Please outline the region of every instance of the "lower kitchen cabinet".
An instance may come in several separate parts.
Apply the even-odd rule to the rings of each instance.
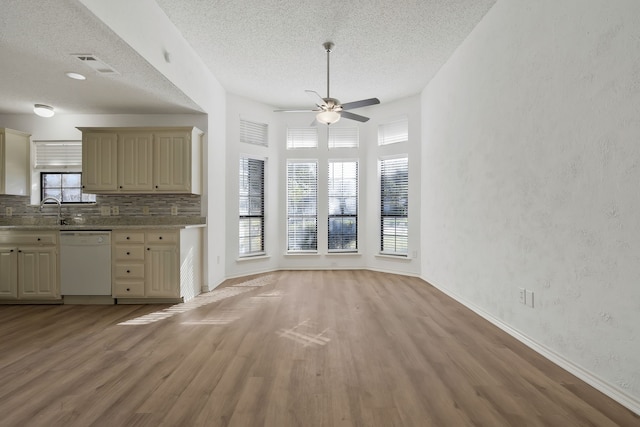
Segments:
[[[58,248],[58,233],[54,231],[31,232],[15,231],[0,231],[0,300],[55,300],[60,299],[59,290]]]
[[[189,300],[201,292],[201,228],[187,228],[185,229],[168,229],[126,230],[112,231],[112,260],[113,264],[112,287],[113,297],[118,298],[119,302],[136,301],[143,299]]]

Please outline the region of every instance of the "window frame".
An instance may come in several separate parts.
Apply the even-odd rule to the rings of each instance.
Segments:
[[[248,155],[241,154],[239,158],[238,171],[238,229],[238,258],[248,258],[258,256],[266,255],[265,246],[265,207],[266,203],[265,192],[266,177],[267,159]],[[247,160],[247,172],[250,172],[249,162],[261,162],[262,171],[262,175],[260,179],[261,193],[259,196],[260,204],[260,213],[257,215],[251,213],[251,199],[258,197],[251,194],[250,176],[247,176],[247,183],[249,190],[247,194],[243,195],[241,190],[243,177],[241,164],[243,160]],[[250,233],[246,236],[242,236],[241,233],[243,220],[248,220],[249,224],[248,230],[251,230],[251,222],[257,218],[260,222],[260,248],[255,250],[251,249],[251,240],[257,236]],[[249,252],[241,252],[243,238],[249,239]],[[248,210],[248,214],[243,214],[242,205],[243,197],[247,198],[246,203]]]
[[[39,173],[40,177],[40,192],[39,197],[41,202],[47,197],[52,197],[50,196],[45,196],[45,189],[50,189],[53,187],[45,187],[45,175],[61,175],[61,185],[59,187],[61,195],[63,194],[64,188],[79,189],[81,200],[79,201],[65,201],[63,195],[59,198],[61,204],[68,205],[79,205],[96,204],[96,195],[91,193],[85,193],[82,188],[82,172],[74,171],[41,170]],[[80,183],[78,187],[65,187],[62,183],[63,182],[62,175],[78,175]],[[84,195],[93,196],[93,200],[82,201]],[[53,202],[48,201],[44,204],[53,204]]]
[[[408,257],[409,251],[409,158],[408,154],[401,154],[393,156],[379,157],[378,166],[380,199],[380,241],[379,254],[384,255],[404,257]],[[384,164],[388,161],[404,160],[406,163],[406,188],[401,192],[393,192],[385,191],[384,171],[385,169]],[[406,200],[403,213],[385,214],[385,208],[387,205],[385,202],[385,196],[389,196],[398,198],[404,196]],[[392,234],[385,234],[385,219],[394,218],[394,227],[396,231]],[[398,233],[397,228],[397,219],[404,219],[405,229],[405,233]],[[392,250],[385,246],[385,237],[391,236],[394,243],[394,249]],[[405,242],[406,251],[397,251],[399,240]]]
[[[359,159],[339,158],[341,159],[328,159],[327,164],[327,250],[331,254],[340,253],[357,253],[359,249],[358,241],[359,239],[359,191],[360,187],[359,178],[360,180]],[[355,165],[355,194],[348,196],[344,196],[344,192],[340,193],[343,197],[355,196],[355,214],[331,214],[332,182],[331,178],[332,166],[334,163],[346,163]],[[355,223],[355,248],[331,248],[332,235],[331,230],[331,218],[353,218]],[[346,236],[342,233],[338,233],[337,236]]]

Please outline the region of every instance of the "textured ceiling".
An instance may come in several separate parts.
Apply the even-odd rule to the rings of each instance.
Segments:
[[[156,0],[227,91],[277,107],[306,107],[316,101],[303,91],[310,88],[326,96],[326,56],[321,44],[329,39],[336,45],[331,55],[331,95],[345,102],[377,96],[383,103],[420,92],[496,1],[494,0],[335,1],[251,0]],[[0,113],[30,113],[33,103],[53,104],[59,113],[194,113],[202,110],[151,66],[76,0],[0,0],[0,104]],[[72,57],[72,53],[92,53],[119,72],[114,75],[97,74]],[[87,81],[77,82],[64,77],[65,71],[77,71],[88,75]]]

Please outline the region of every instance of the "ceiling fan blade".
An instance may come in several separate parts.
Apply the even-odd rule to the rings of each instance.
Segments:
[[[343,110],[347,110],[364,107],[366,106],[380,104],[380,103],[379,99],[375,98],[369,98],[371,99],[367,99],[358,101],[350,102],[342,104],[342,108]]]
[[[319,93],[315,91],[311,90],[306,90],[304,91],[310,94],[314,94],[320,99],[322,104],[326,103],[325,102],[325,101]]]
[[[317,112],[322,111],[319,109],[307,109],[303,110],[285,109],[276,109],[278,110],[273,110],[273,112],[281,112],[298,113]]]
[[[369,118],[361,115],[356,114],[346,111],[341,111],[340,114],[342,118],[350,119],[353,120],[361,122],[366,122],[370,119]]]

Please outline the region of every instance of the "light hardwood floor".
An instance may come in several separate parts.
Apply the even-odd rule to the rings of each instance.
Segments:
[[[0,426],[306,426],[640,426],[640,418],[540,356],[420,279],[367,271],[284,271],[228,281],[225,285],[186,304],[171,306],[0,306]]]

